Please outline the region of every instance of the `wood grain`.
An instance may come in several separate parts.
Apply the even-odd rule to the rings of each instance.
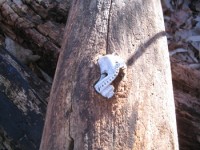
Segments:
[[[170,66],[166,38],[164,35],[164,27],[161,8],[160,1],[154,0],[150,3],[147,1],[136,1],[132,0],[128,1],[119,1],[111,0],[107,1],[99,0],[88,0],[84,1],[78,0],[74,0],[71,7],[65,32],[61,52],[58,63],[55,77],[49,101],[45,125],[40,150],[51,150],[55,149],[59,150],[66,149],[70,150],[91,149],[128,149],[133,149],[137,150],[144,149],[178,149],[178,144],[176,127],[175,110],[172,86]],[[116,51],[123,59],[127,60],[128,69],[124,77],[119,77],[114,83],[116,95],[110,100],[105,99],[95,92],[94,85],[99,77],[99,69],[97,65],[97,60],[100,55],[105,54],[110,54]]]

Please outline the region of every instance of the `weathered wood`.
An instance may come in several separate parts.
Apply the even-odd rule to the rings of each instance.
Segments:
[[[185,150],[192,149],[196,150],[199,149],[200,145],[200,135],[199,137],[200,129],[200,118],[199,120],[200,112],[200,100],[199,96],[198,98],[180,90],[181,89],[174,88],[174,92],[176,109],[177,123],[178,131],[178,135],[180,147],[180,150]]]
[[[184,92],[189,93],[189,94],[198,98],[200,97],[200,71],[190,68],[186,65],[179,63],[179,61],[175,59],[171,59],[172,79],[173,79],[174,87],[179,89],[183,91]]]
[[[174,102],[172,88],[170,67],[167,49],[167,41],[163,34],[164,28],[161,8],[159,0],[147,1],[132,0],[128,1],[117,1],[89,0],[83,1],[79,0],[75,0],[72,4],[64,37],[64,40],[51,93],[40,150],[85,149],[166,149],[178,149]],[[116,90],[116,94],[112,99],[108,100],[96,93],[93,87],[99,77],[99,69],[96,64],[98,56],[105,54],[110,54],[116,52],[127,61],[128,68],[124,77],[119,77],[114,83]]]
[[[197,149],[199,149],[200,145],[200,136],[199,138],[200,132],[200,118],[199,120],[200,112],[200,71],[189,68],[187,65],[181,64],[175,59],[171,59],[172,73],[174,92],[176,111],[177,121],[178,133],[180,148],[180,150]]]
[[[64,28],[66,22],[71,0],[62,0],[51,2],[51,0],[40,1],[18,0],[14,1],[8,0],[0,0],[0,30],[5,34],[14,40],[21,44],[26,48],[33,50],[36,54],[40,55],[42,58],[38,64],[50,75],[53,76],[55,69],[63,34]]]
[[[54,56],[57,58],[59,46],[62,38],[62,34],[58,35],[63,32],[63,25],[65,22],[67,17],[69,6],[69,1],[55,1],[54,3],[50,3],[48,0],[42,1],[30,1],[26,0],[20,1],[16,1],[2,0],[0,4],[1,5],[0,10],[1,15],[0,18],[1,33],[9,35],[11,37],[19,43],[27,47],[39,52],[39,54],[44,53],[42,59],[48,66],[48,70],[50,66],[49,59],[53,60],[53,64],[55,64],[56,60]],[[193,124],[197,125],[199,124],[198,119],[191,119],[191,121],[184,117],[180,112],[188,113],[193,116],[193,110],[191,113],[191,106],[184,101],[188,101],[187,96],[189,92],[189,97],[192,97],[188,103],[193,99],[199,99],[199,75],[197,71],[193,71],[193,69],[189,69],[186,66],[180,65],[176,62],[172,60],[172,72],[176,105],[179,139],[180,149],[187,149],[190,147],[197,147],[199,142],[198,143],[198,138],[199,133],[193,125]],[[25,26],[27,21],[34,26],[28,30],[34,32],[38,31],[39,34],[32,34],[35,36],[33,37],[29,35],[25,31]],[[47,44],[43,43],[40,38],[45,38],[49,40]],[[191,132],[188,132],[187,124],[191,124],[190,125]],[[22,21],[15,21],[14,16]],[[51,51],[53,55],[49,56],[49,51]],[[179,96],[177,96],[177,89],[179,92]],[[50,46],[52,42],[55,46]],[[146,43],[152,43],[151,40]],[[138,52],[135,58],[139,56]],[[193,139],[192,141],[188,141],[188,139]],[[42,46],[43,44],[47,47]],[[1,4],[6,3],[3,5]],[[131,63],[131,61],[128,62]]]
[[[41,134],[43,127],[45,113],[46,109],[47,99],[49,95],[50,85],[46,83],[37,78],[29,69],[22,65],[17,61],[4,49],[0,46],[0,149],[5,149],[12,150],[16,149],[25,150],[29,149],[30,150],[35,150],[39,149],[40,142],[41,138]]]

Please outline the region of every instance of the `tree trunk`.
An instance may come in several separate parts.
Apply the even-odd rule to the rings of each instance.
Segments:
[[[61,44],[62,34],[67,17],[70,1],[71,0],[62,0],[51,2],[51,0],[36,1],[20,0],[16,1],[4,0],[0,2],[0,41],[3,33],[5,34],[25,47],[30,49],[41,56],[41,58],[38,64],[48,73],[51,75],[53,74],[59,51],[59,48]],[[173,60],[171,60],[174,91],[178,129],[180,149],[198,149],[199,145],[199,118],[198,120],[200,114],[197,108],[199,107],[198,100],[199,102],[199,72],[188,68],[188,67],[181,65]],[[8,103],[14,101],[16,98],[10,97],[7,93],[5,102],[5,93],[1,93],[0,100],[2,100],[0,105],[4,108],[2,111],[8,110],[10,111],[0,113],[3,115],[12,112],[14,112],[16,120],[7,120],[6,124],[11,126],[7,128],[2,127],[2,122],[0,123],[1,127],[0,136],[4,139],[6,139],[5,133],[8,135],[8,129],[11,131],[16,129],[12,126],[17,123],[17,113],[8,108],[9,105],[11,106],[17,105],[17,103]],[[12,139],[11,145],[18,143],[18,139],[14,137],[20,136],[24,129],[20,130],[22,132],[11,132],[15,134],[10,134],[6,141],[9,142],[9,139]],[[37,83],[38,79],[34,77],[27,80],[19,80],[20,86],[32,80],[32,83]],[[35,89],[37,95],[44,94],[44,93],[36,89],[41,89],[39,84]],[[0,75],[9,68],[7,65],[4,69],[0,68]],[[29,140],[25,140],[22,144],[29,145]],[[26,130],[26,133],[32,132],[35,128],[29,128],[30,131]],[[29,115],[24,116],[24,120],[29,119]],[[36,142],[34,147],[38,147],[39,142]],[[9,81],[14,85],[16,80]],[[37,130],[38,137],[40,137],[39,132],[42,130]],[[21,70],[23,70],[24,66],[20,66]],[[5,146],[5,140],[3,145],[3,143],[0,144]],[[46,86],[41,85],[43,89]],[[5,104],[9,104],[8,106],[3,105]]]
[[[150,2],[146,1],[132,0],[128,2],[124,0],[120,1],[108,1],[98,0],[86,1],[74,0],[72,4],[64,37],[64,39],[49,102],[40,150],[85,149],[174,149],[178,149],[174,101],[173,96],[170,67],[167,46],[167,42],[164,36],[164,27],[161,8],[159,0],[155,0]],[[99,68],[97,64],[97,60],[100,55],[113,53],[117,52],[123,59],[127,61],[127,69],[124,77],[119,77],[114,81],[115,93],[114,97],[108,100],[100,95],[94,90],[94,86],[100,75]]]
[[[39,79],[27,68],[19,63],[4,49],[0,46],[0,149],[14,150],[18,149],[23,150],[35,150],[39,149],[39,146],[41,138],[41,134],[43,127],[45,113],[46,109],[47,101],[49,94],[50,85],[44,82]]]

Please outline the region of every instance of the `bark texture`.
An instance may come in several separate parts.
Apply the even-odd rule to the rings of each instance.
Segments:
[[[199,149],[200,145],[200,118],[199,120],[200,112],[200,71],[195,70],[187,67],[187,65],[181,64],[176,60],[175,59],[171,59],[172,64],[172,75],[173,79],[174,93],[176,108],[177,123],[180,148],[182,150],[195,149]]]
[[[70,4],[70,0],[56,0],[58,1],[44,0],[40,1],[36,0],[32,1],[24,0],[2,0],[0,3],[0,39],[2,44],[2,35],[6,35],[25,47],[34,51],[34,53],[40,55],[41,57],[39,64],[46,72],[52,75],[54,71],[62,39],[62,34],[64,30],[64,25],[67,19]],[[9,60],[3,59],[1,50],[1,65],[3,60],[4,68],[1,66],[0,71],[1,76],[9,74],[11,76],[1,79],[1,94],[0,98],[1,102],[0,129],[0,149],[15,149],[29,146],[29,149],[33,148],[38,149],[40,136],[41,136],[42,120],[39,115],[27,115],[19,109],[18,99],[12,96],[13,87],[16,83],[16,79],[12,79],[12,74],[6,69],[17,70],[16,65],[10,65]],[[200,144],[199,135],[200,135],[199,126],[199,101],[200,98],[199,93],[199,71],[195,71],[185,66],[187,65],[179,65],[179,62],[175,60],[171,60],[174,91],[179,140],[180,150],[193,149],[198,149]],[[87,19],[84,21],[79,11],[79,18],[84,24],[77,32],[87,29],[91,27],[93,37],[88,36],[91,44],[87,45],[93,53],[97,52],[94,56],[107,53],[104,51],[113,52],[109,45],[114,45],[116,49],[122,51],[120,55],[126,54],[123,49],[127,47],[127,41],[131,42],[130,38],[124,35],[133,33],[135,40],[133,44],[133,48],[128,48],[132,55],[132,49],[136,50],[139,41],[144,44],[141,47],[149,47],[159,35],[152,38],[145,36],[142,32],[148,30],[141,26],[141,27],[136,26],[136,31],[132,32],[131,29],[136,25],[128,20],[133,16],[126,14],[124,7],[125,4],[122,1],[122,5],[118,6],[120,9],[124,10],[125,16],[119,10],[117,14],[122,16],[121,17],[116,25],[112,27],[116,29],[112,37],[118,39],[122,38],[124,40],[124,44],[109,39],[108,43],[107,38],[112,36],[107,34],[105,32],[109,31],[106,26],[113,26],[106,24],[112,20],[101,22],[101,20],[107,20],[108,17],[103,18],[95,11],[101,11],[100,8],[107,8],[103,11],[107,17],[109,5],[104,4],[105,7],[90,7],[89,11],[85,12],[82,7],[81,9]],[[28,87],[24,87],[24,84],[31,86],[36,83],[35,94],[38,95],[46,93],[44,97],[47,97],[48,93],[40,91],[41,87],[44,88],[46,84],[37,84],[37,82],[41,80],[31,75],[30,70],[25,69],[30,74],[30,78],[18,81],[19,86],[17,88],[22,89]],[[146,8],[138,7],[141,2],[131,6],[135,6],[132,11],[132,15],[136,15],[133,12],[138,9],[142,11]],[[129,64],[141,56],[139,50],[133,58],[129,60]],[[136,24],[143,24],[139,18],[141,18],[138,12],[135,18]],[[98,67],[96,66],[95,72],[91,71],[91,73],[98,72],[95,76],[95,81],[97,81],[99,76]],[[9,81],[12,86],[6,91],[4,85]],[[99,40],[98,36],[103,36],[98,32],[104,32],[104,36],[106,39],[98,41]],[[120,113],[121,110],[118,106],[118,102],[114,101],[116,106],[109,106],[109,108],[116,107]],[[145,68],[142,75],[137,78],[146,77]],[[37,127],[28,125],[38,121]],[[19,65],[18,70],[24,70],[24,65]],[[81,44],[78,39],[71,45]],[[112,9],[109,14],[111,16],[116,15]],[[151,39],[151,40],[142,41],[143,37]],[[145,17],[153,19],[149,14]],[[125,24],[130,30],[124,29]],[[72,35],[76,29],[75,29],[69,33]],[[92,6],[97,3],[95,1],[90,5]],[[44,104],[43,112],[45,112],[46,107]],[[28,111],[32,110],[31,107],[27,107]],[[96,57],[90,56],[94,58],[94,62],[96,63]],[[103,2],[98,1],[98,6]],[[77,5],[75,12],[77,13],[78,7]],[[36,140],[32,141],[33,135]],[[69,108],[66,115],[69,115]],[[75,19],[77,14],[73,14]],[[92,17],[87,17],[87,13]],[[85,37],[83,32],[81,37]],[[122,49],[117,47],[122,45]],[[16,125],[21,126],[16,129]],[[23,137],[19,142],[19,137]],[[15,74],[21,75],[16,71]],[[99,101],[99,103],[104,103],[103,101]],[[118,129],[112,129],[113,132]],[[14,60],[15,64],[19,63]],[[85,104],[86,108],[90,107]],[[130,8],[126,10],[130,12]],[[88,21],[90,25],[86,25]],[[86,30],[84,34],[88,34]],[[95,33],[99,34],[94,36]],[[85,47],[81,50],[84,51]],[[99,109],[96,110],[100,113]],[[102,130],[105,129],[98,127]],[[24,105],[28,105],[26,102]],[[145,65],[143,64],[141,68]],[[26,122],[24,126],[22,125]]]
[[[76,150],[83,149],[128,149],[133,149],[137,150],[144,149],[169,149],[174,150],[178,149],[178,142],[176,128],[175,110],[168,53],[167,48],[167,42],[164,33],[164,27],[160,2],[159,0],[147,1],[124,0],[120,1],[114,0],[105,1],[101,0],[89,0],[83,1],[79,0],[75,0],[72,4],[64,37],[64,39],[48,106],[45,125],[40,150],[53,150],[72,149]],[[97,60],[100,55],[113,53],[117,52],[121,57],[127,61],[128,67],[124,77],[119,76],[114,82],[115,90],[115,95],[112,99],[108,100],[96,93],[93,87],[100,75],[99,69],[97,65]]]
[[[67,18],[68,11],[70,6],[70,0],[66,0],[56,1],[46,0],[42,1],[36,0],[32,1],[28,0],[0,0],[0,32],[2,32],[25,47],[31,49],[37,54],[41,56],[39,64],[41,68],[50,75],[53,76],[55,69],[61,43],[62,39],[62,36]],[[49,63],[51,67],[49,67]]]
[[[41,133],[43,129],[44,118],[47,104],[47,99],[49,95],[50,85],[43,82],[39,79],[28,69],[17,61],[4,49],[0,46],[0,149],[14,150],[18,149],[23,150],[34,150],[39,149],[39,146],[41,138]]]

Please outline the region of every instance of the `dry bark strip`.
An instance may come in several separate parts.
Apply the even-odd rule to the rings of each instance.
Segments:
[[[39,149],[39,146],[41,138],[41,133],[43,129],[44,118],[46,110],[47,100],[49,95],[50,85],[43,82],[39,79],[28,69],[20,64],[4,49],[0,46],[0,149],[4,149],[13,150],[17,149],[24,150],[35,150]]]
[[[174,83],[174,87],[177,88],[181,89],[184,92],[189,93],[189,94],[198,98],[200,97],[200,71],[190,68],[186,65],[179,63],[179,61],[175,59],[171,59],[171,60],[172,78]]]
[[[70,5],[70,0],[64,0],[51,2],[50,0],[41,1],[19,0],[15,1],[7,0],[0,0],[0,30],[5,34],[25,47],[30,49],[34,51],[34,52],[42,57],[39,64],[49,75],[53,76],[55,69],[61,43],[65,24],[67,19],[67,16]]]
[[[171,59],[172,76],[173,80],[174,92],[175,101],[176,109],[177,122],[179,141],[180,146],[180,150],[197,149],[199,149],[200,145],[200,118],[199,120],[200,112],[200,71],[189,68],[187,65],[181,64],[175,59]]]
[[[66,149],[70,150],[91,149],[127,149],[125,150],[133,149],[138,150],[145,149],[178,150],[178,143],[176,127],[175,111],[173,94],[169,59],[167,49],[167,41],[163,34],[164,27],[161,8],[159,0],[147,1],[132,0],[128,1],[123,0],[119,1],[111,0],[107,1],[101,0],[74,0],[71,7],[61,52],[47,110],[46,120],[40,150],[61,150]],[[115,95],[112,99],[108,100],[96,93],[93,87],[100,75],[98,66],[96,64],[98,56],[104,54],[110,54],[116,51],[123,59],[127,60],[128,69],[124,77],[119,77],[114,84],[116,91]]]

